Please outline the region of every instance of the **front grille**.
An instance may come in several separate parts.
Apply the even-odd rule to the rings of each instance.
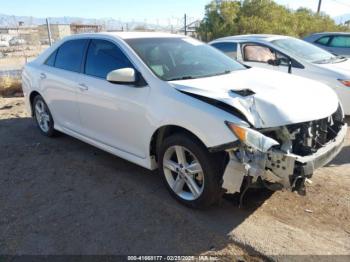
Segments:
[[[294,134],[295,138],[292,142],[292,153],[302,156],[310,155],[316,152],[320,148],[335,138],[341,129],[343,122],[343,115],[340,105],[336,112],[329,117],[319,120],[296,124],[287,126],[287,128],[291,134]]]

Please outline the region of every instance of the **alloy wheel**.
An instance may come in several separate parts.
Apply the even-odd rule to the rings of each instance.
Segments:
[[[42,100],[38,100],[35,105],[35,114],[36,120],[41,130],[46,133],[49,132],[50,128],[50,117],[47,106],[45,104]]]
[[[189,150],[182,146],[175,145],[168,148],[164,154],[163,163],[163,169],[167,183],[176,195],[185,200],[191,201],[195,200],[200,197],[203,192],[204,188],[204,176],[202,167],[200,163],[194,154]]]

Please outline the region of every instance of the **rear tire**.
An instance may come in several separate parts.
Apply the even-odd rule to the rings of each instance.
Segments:
[[[50,111],[46,103],[43,98],[39,95],[38,95],[34,98],[32,108],[35,121],[39,129],[42,134],[48,137],[52,137],[57,133],[54,129],[54,122]]]
[[[172,196],[183,204],[189,207],[200,209],[206,208],[221,200],[223,192],[221,187],[222,183],[223,167],[222,155],[218,154],[211,154],[203,144],[198,140],[185,134],[176,134],[165,139],[161,147],[158,160],[159,166],[159,171],[166,186]]]

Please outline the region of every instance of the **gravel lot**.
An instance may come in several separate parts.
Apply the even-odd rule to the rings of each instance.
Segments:
[[[25,113],[22,98],[0,99],[0,254],[188,254],[204,254],[225,255],[225,259],[230,260],[230,256],[239,255],[245,260],[257,260],[271,258],[275,255],[350,255],[350,132],[348,135],[346,145],[340,155],[329,165],[318,171],[313,178],[313,184],[307,187],[307,195],[303,197],[291,192],[277,192],[272,194],[263,190],[250,192],[247,197],[247,206],[239,210],[236,199],[223,200],[222,204],[205,211],[196,211],[183,207],[170,197],[156,172],[151,172],[65,135],[52,139],[41,136],[34,123]],[[319,258],[307,257],[311,260]]]

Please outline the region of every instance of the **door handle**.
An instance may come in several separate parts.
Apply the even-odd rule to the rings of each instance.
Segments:
[[[47,78],[46,74],[45,73],[41,73],[40,75],[40,79],[43,80]]]
[[[89,89],[87,85],[83,83],[80,83],[79,85],[79,89],[82,91],[87,91]]]

